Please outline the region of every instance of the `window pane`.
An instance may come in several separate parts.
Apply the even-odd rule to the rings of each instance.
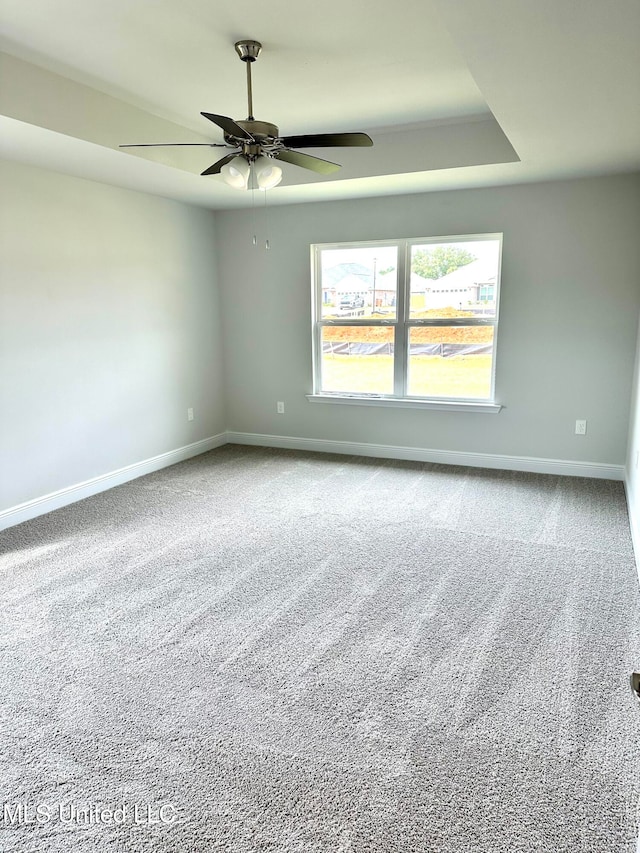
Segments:
[[[499,239],[413,245],[411,249],[410,318],[496,317],[497,286],[500,246]]]
[[[335,392],[383,394],[393,394],[393,378],[394,328],[387,326],[332,326],[322,328],[322,392]]]
[[[494,330],[493,326],[451,327],[414,327],[410,329],[409,350],[408,395],[414,397],[433,397],[486,399],[490,397],[491,388]]]
[[[334,249],[322,249],[320,255],[321,297],[321,318],[395,318],[397,298],[397,246],[373,246],[369,247]]]

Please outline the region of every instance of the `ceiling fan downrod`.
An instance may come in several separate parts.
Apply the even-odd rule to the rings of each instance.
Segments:
[[[247,121],[254,121],[252,95],[252,88],[251,67],[252,63],[256,61],[261,51],[262,47],[261,43],[254,40],[241,40],[235,43],[235,49],[242,61],[246,63],[247,77],[248,113]]]

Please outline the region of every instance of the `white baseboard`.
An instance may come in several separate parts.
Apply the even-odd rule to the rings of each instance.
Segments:
[[[342,454],[438,463],[444,464],[605,479],[624,480],[624,466],[597,463],[440,450],[356,442],[339,441],[228,431],[62,489],[0,512],[0,531],[160,469],[170,466],[228,443]],[[640,530],[633,530],[636,555],[640,554]]]
[[[228,431],[225,436],[228,443],[274,447],[331,453],[388,458],[456,465],[581,477],[624,480],[624,466],[599,463],[479,453],[440,450],[377,444],[325,440]]]
[[[214,436],[124,467],[112,472],[100,475],[84,482],[67,487],[0,512],[0,530],[10,527],[122,484],[136,478],[172,465],[220,446],[227,443],[226,433],[221,433]]]

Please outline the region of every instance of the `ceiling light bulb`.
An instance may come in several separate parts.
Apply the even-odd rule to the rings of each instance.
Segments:
[[[248,185],[248,181],[250,172],[250,166],[248,162],[242,155],[238,155],[220,169],[220,173],[227,184],[232,187],[238,189],[246,189]]]
[[[261,155],[254,161],[254,167],[258,185],[259,188],[265,190],[270,189],[278,185],[282,179],[282,169],[274,163],[271,158]]]

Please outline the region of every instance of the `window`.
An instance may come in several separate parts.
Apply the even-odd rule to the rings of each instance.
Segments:
[[[348,401],[429,404],[446,408],[448,404],[494,404],[488,408],[500,409],[494,402],[495,352],[497,330],[502,234],[486,234],[350,244],[320,244],[312,247],[313,283],[314,371],[314,398]]]

